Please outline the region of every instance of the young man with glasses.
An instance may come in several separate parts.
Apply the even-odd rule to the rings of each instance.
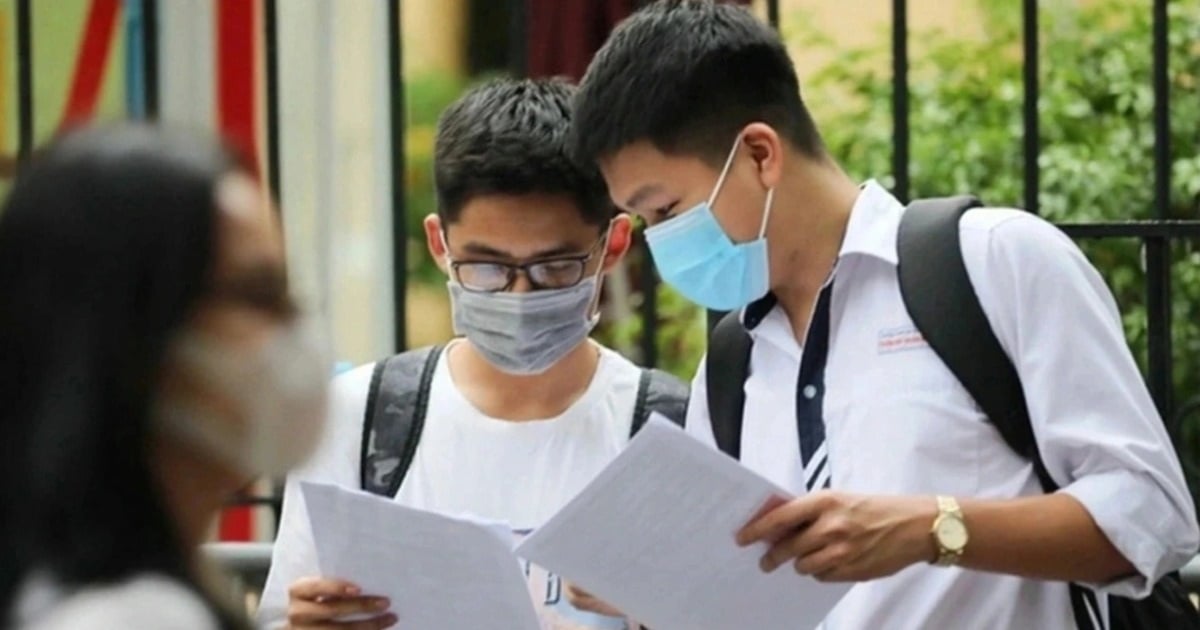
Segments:
[[[510,524],[518,535],[540,525],[594,477],[625,445],[650,408],[671,409],[681,422],[687,395],[686,385],[661,373],[645,371],[588,338],[597,320],[602,278],[625,255],[631,240],[631,219],[615,214],[599,172],[578,168],[565,152],[572,87],[559,81],[498,81],[474,89],[443,113],[436,138],[435,171],[439,210],[424,221],[429,251],[448,276],[456,339],[438,350],[418,350],[420,360],[394,372],[387,365],[405,361],[408,353],[352,371],[334,381],[329,433],[314,460],[288,480],[280,529],[259,616],[265,626],[383,628],[405,613],[335,576],[318,576],[313,541],[297,482],[307,480],[373,490],[408,506],[451,514],[469,514]],[[556,629],[625,629],[630,625],[615,612],[574,590],[571,597],[580,607],[607,613],[586,612],[568,603],[569,587],[534,567],[526,567],[545,627]],[[406,450],[404,431],[387,431],[371,424],[389,421],[371,412],[424,397],[424,415],[415,449]],[[429,377],[425,384],[404,376],[423,371]],[[647,383],[659,384],[647,399]]]

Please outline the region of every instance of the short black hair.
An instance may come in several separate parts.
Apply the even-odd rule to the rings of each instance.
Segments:
[[[438,213],[445,224],[455,222],[466,203],[481,195],[546,193],[569,195],[575,200],[584,219],[589,224],[604,225],[613,217],[613,208],[602,178],[593,164],[576,162],[569,154],[567,140],[572,117],[570,108],[574,87],[563,79],[523,80],[501,79],[483,84],[471,90],[448,108],[439,119],[435,150],[435,179],[438,198]]]
[[[633,143],[645,140],[667,154],[689,153],[718,165],[723,162],[740,129],[753,122],[767,123],[804,154],[820,159],[826,155],[817,128],[802,100],[795,68],[777,33],[743,7],[704,0],[659,0],[640,10],[617,27],[591,63],[574,100],[575,126],[571,139],[573,157],[592,164]]]

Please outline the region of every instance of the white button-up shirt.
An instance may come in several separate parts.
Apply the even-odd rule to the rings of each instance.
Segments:
[[[1199,545],[1196,516],[1174,449],[1124,339],[1119,312],[1103,280],[1070,239],[1045,221],[1018,210],[974,209],[966,214],[959,225],[966,269],[992,328],[1020,375],[1037,441],[1049,472],[1064,491],[1082,503],[1117,549],[1136,567],[1137,576],[1095,587],[1098,591],[1129,596],[1144,596],[1159,577],[1186,564]],[[898,286],[896,236],[904,206],[874,182],[865,185],[853,209],[835,270],[823,413],[833,490],[880,495],[935,495],[999,499],[1042,493],[1030,462],[1012,451],[954,376],[921,338],[904,306]],[[1066,585],[960,569],[920,565],[886,578],[856,585],[825,621],[826,630],[951,629],[1054,629],[1075,627]],[[743,464],[799,495],[805,491],[795,411],[801,348],[782,309],[776,306],[750,331],[754,341],[747,382],[741,453]],[[694,382],[686,429],[702,441],[715,446],[706,400],[706,376],[703,364]]]

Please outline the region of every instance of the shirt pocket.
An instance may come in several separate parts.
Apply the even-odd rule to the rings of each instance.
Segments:
[[[841,416],[832,420],[841,423],[839,440],[830,443],[839,452],[849,452],[854,463],[843,480],[842,490],[888,494],[944,494],[960,496],[977,496],[981,481],[981,446],[992,429],[969,394],[963,389],[956,378],[929,347],[920,345],[900,351],[877,354],[853,377],[847,396],[833,401],[830,412]]]

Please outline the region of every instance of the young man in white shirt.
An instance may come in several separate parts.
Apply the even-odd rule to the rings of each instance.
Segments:
[[[898,287],[897,229],[906,208],[876,183],[856,184],[829,156],[801,99],[795,69],[777,35],[742,8],[700,0],[659,0],[621,24],[592,62],[575,100],[577,130],[571,145],[578,160],[598,163],[618,208],[640,215],[650,224],[646,236],[662,277],[692,300],[710,309],[740,311],[752,345],[745,394],[740,460],[799,497],[750,522],[737,538],[740,544],[764,543],[763,570],[792,570],[824,580],[859,582],[824,622],[827,630],[1108,627],[1106,597],[1076,618],[1066,583],[1078,583],[1100,593],[1143,598],[1163,575],[1181,567],[1197,549],[1197,521],[1175,452],[1126,345],[1116,306],[1102,279],[1068,238],[1033,214],[984,208],[967,211],[959,224],[963,261],[988,321],[1019,375],[1041,457],[1061,491],[1044,495],[1029,460],[1013,451],[915,328]],[[686,429],[702,441],[714,444],[703,365],[693,384]],[[813,381],[797,381],[807,373],[808,350],[820,367]]]
[[[660,397],[682,422],[687,385],[661,373],[645,371],[588,338],[597,318],[602,276],[616,265],[630,245],[631,223],[627,215],[615,216],[599,173],[577,167],[565,151],[572,87],[560,81],[498,81],[473,89],[442,114],[436,139],[435,176],[440,210],[424,222],[429,250],[448,277],[457,339],[431,357],[424,426],[417,447],[396,478],[395,454],[404,451],[403,437],[373,425],[364,443],[364,419],[372,407],[404,406],[419,386],[410,379],[407,391],[387,391],[403,376],[368,364],[334,381],[328,434],[313,461],[288,479],[280,529],[258,618],[263,625],[299,628],[383,628],[402,620],[405,612],[335,576],[318,576],[312,537],[298,482],[306,480],[357,488],[369,485],[405,505],[450,514],[469,514],[511,525],[518,535],[540,525],[581,489],[620,451],[653,403],[642,397],[652,374]],[[557,578],[534,567],[526,569],[546,629],[627,629],[625,619],[575,609]],[[343,617],[370,614],[368,621],[340,622]]]

